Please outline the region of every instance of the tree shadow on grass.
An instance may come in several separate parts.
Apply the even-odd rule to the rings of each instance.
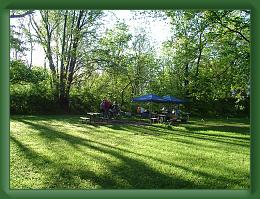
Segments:
[[[195,135],[196,135],[197,138],[200,135],[205,136],[203,137],[209,136],[209,140],[210,138],[210,137],[227,140],[225,139],[227,139],[235,141],[248,142],[250,141],[250,135],[245,133],[245,134],[238,133],[234,133],[234,135],[233,136],[229,134],[222,131],[221,133],[217,132],[218,131],[209,133],[206,132],[209,131],[213,128],[202,127],[198,127],[186,126],[187,125],[183,126],[185,129],[186,130],[179,129],[175,129],[171,127],[167,126],[169,127],[158,126],[158,128],[166,130],[170,130],[170,131],[174,132],[178,131]],[[244,136],[244,135],[248,135],[249,136]],[[201,131],[203,132],[200,132]]]
[[[122,130],[132,132],[136,135],[151,136],[159,136],[172,134],[182,136],[180,137],[192,138],[200,140],[211,141],[216,142],[222,144],[228,144],[240,146],[245,147],[250,147],[250,142],[249,144],[250,139],[249,137],[239,136],[243,134],[237,132],[235,135],[235,130],[232,130],[235,136],[221,134],[217,133],[206,133],[207,130],[213,129],[213,126],[210,126],[201,124],[200,123],[201,127],[196,127],[190,126],[186,124],[184,126],[186,130],[178,129],[176,130],[173,126],[157,125],[144,124],[134,123],[125,124],[109,123],[96,123],[98,124],[93,123],[88,125],[80,124],[78,117],[71,117],[68,116],[64,117],[55,117],[55,120],[65,122],[75,126],[88,128],[89,127],[94,128],[96,132],[100,126],[105,126],[114,130]],[[249,132],[249,128],[243,127],[243,129],[247,129]],[[22,119],[25,123],[27,121]],[[170,140],[170,138],[164,138]],[[238,129],[239,127],[234,126]],[[160,131],[157,129],[162,129]],[[183,142],[186,141],[182,139]],[[232,126],[228,128],[232,128]],[[205,132],[198,132],[203,131]]]
[[[201,133],[190,130],[174,129],[169,129],[168,127],[160,126],[145,126],[139,127],[128,125],[120,128],[123,130],[126,130],[136,132],[136,134],[143,135],[158,136],[161,138],[170,139],[167,137],[163,137],[166,136],[171,135],[171,134],[176,136],[177,135],[182,137],[198,139],[199,140],[211,141],[216,142],[222,144],[228,144],[240,146],[245,147],[250,147],[249,138],[243,137],[238,137],[226,135],[219,134],[215,134]],[[118,129],[112,126],[110,128],[114,129]]]
[[[74,136],[68,135],[61,135],[65,133],[52,130],[48,127],[43,127],[37,124],[31,124],[36,128],[45,131],[44,135],[48,133],[54,133],[59,139],[64,139],[74,145],[80,145],[91,149],[98,152],[114,156],[116,158],[122,161],[122,164],[116,166],[108,165],[112,175],[98,175],[86,168],[79,168],[75,170],[67,168],[66,165],[60,165],[39,154],[23,144],[12,136],[11,139],[22,151],[26,157],[38,167],[46,168],[46,163],[56,171],[50,175],[48,184],[45,188],[53,188],[58,189],[75,187],[74,188],[80,187],[79,181],[74,179],[88,180],[95,184],[100,188],[109,189],[111,188],[116,189],[133,188],[138,189],[169,188],[205,188],[205,186],[198,186],[192,182],[181,179],[174,176],[169,176],[156,171],[144,163],[136,159],[131,158],[124,155],[117,149],[109,149],[108,147],[96,146],[92,143],[88,142]],[[118,178],[126,182],[121,184]]]
[[[72,145],[78,146],[79,145],[91,149],[100,153],[107,154],[119,159],[122,163],[118,165],[112,165],[114,164],[107,165],[110,170],[111,174],[98,175],[87,168],[80,167],[76,169],[67,168],[66,165],[61,165],[54,162],[34,151],[20,142],[16,138],[12,137],[11,138],[16,144],[24,152],[25,156],[37,166],[44,168],[46,162],[53,167],[55,172],[50,174],[49,181],[45,188],[63,189],[64,188],[82,188],[78,179],[90,181],[95,184],[100,188],[107,189],[111,188],[116,189],[132,188],[139,189],[148,189],[161,188],[180,189],[218,188],[225,188],[227,183],[234,183],[231,178],[230,180],[220,176],[212,176],[212,175],[179,165],[171,163],[171,166],[179,168],[209,180],[205,180],[201,183],[195,183],[192,181],[185,180],[173,175],[166,175],[156,171],[143,162],[135,158],[129,157],[126,155],[128,151],[122,151],[122,149],[115,147],[111,147],[110,145],[78,137],[61,132],[47,126],[28,121],[22,121],[39,131],[42,138],[49,140],[49,139],[56,140],[61,139],[66,141]],[[158,160],[165,164],[169,163]],[[119,180],[120,178],[124,183]]]
[[[105,177],[98,176],[93,172],[87,169],[83,170],[82,168],[78,168],[77,170],[73,170],[66,166],[66,164],[61,165],[51,160],[46,156],[41,155],[20,142],[15,138],[11,136],[11,140],[19,147],[25,157],[33,163],[39,169],[46,175],[47,175],[45,179],[41,179],[45,181],[45,187],[38,187],[44,189],[80,189],[80,184],[79,177],[80,180],[85,179],[90,180],[94,183],[102,187],[108,185],[113,186],[117,184],[110,179]],[[10,187],[14,189],[17,187]]]
[[[110,123],[112,124],[98,124],[97,126],[101,125],[106,126],[114,130],[127,130],[125,129],[139,131],[140,133],[144,135],[148,135],[159,136],[163,134],[169,134],[174,133],[177,131],[181,132],[195,134],[196,132],[196,136],[192,136],[195,137],[205,139],[205,136],[208,136],[208,139],[211,140],[216,141],[220,141],[223,137],[223,141],[225,139],[233,139],[234,141],[239,140],[249,141],[251,137],[246,137],[242,135],[250,135],[250,128],[248,127],[243,126],[227,125],[207,125],[199,123],[198,126],[188,125],[190,124],[185,124],[181,125],[187,130],[183,130],[179,129],[177,130],[173,128],[169,125],[163,125],[165,126],[160,125],[140,124],[116,124]],[[162,129],[166,131],[164,132],[160,131],[159,133],[157,129]],[[216,131],[216,133],[207,133],[207,131]],[[143,132],[142,129],[146,129],[146,132]],[[235,135],[233,136],[229,134],[228,133],[232,133]],[[228,134],[222,134],[226,132]],[[202,135],[204,137],[202,137],[198,135]],[[217,138],[217,140],[213,138],[213,137]],[[212,137],[213,139],[209,138]],[[204,132],[199,132],[202,131]],[[222,133],[217,133],[220,132]]]
[[[180,138],[191,138],[200,140],[211,141],[216,142],[222,144],[228,144],[245,147],[250,147],[249,137],[243,137],[235,136],[226,135],[215,133],[198,132],[196,128],[189,127],[185,126],[186,130],[180,129],[176,129],[171,126],[155,125],[138,125],[126,124],[122,125],[116,124],[106,124],[105,126],[114,130],[123,130],[125,131],[134,132],[134,135],[151,136],[155,136],[167,140],[178,141],[174,138],[169,138],[168,135],[172,134],[176,136],[180,136]],[[27,119],[19,118],[18,121],[26,123],[29,125],[33,125],[34,124]],[[100,125],[94,126],[90,125],[86,125],[85,128],[91,127],[92,130],[97,131]],[[75,122],[80,122],[75,118],[72,120],[67,117],[68,122],[75,126]],[[48,134],[43,136],[47,137],[45,138],[50,138],[50,140],[55,139],[54,134]],[[193,144],[186,139],[179,139],[177,140],[187,144]],[[199,144],[202,146],[208,147],[207,145]],[[33,121],[37,122],[37,117]],[[60,120],[63,121],[63,119]],[[82,127],[82,125],[79,126]]]
[[[186,125],[185,128],[190,131],[216,131],[225,132],[243,135],[249,135],[250,133],[250,128],[248,127],[243,126],[225,125],[204,125],[200,124],[200,126],[190,126]]]

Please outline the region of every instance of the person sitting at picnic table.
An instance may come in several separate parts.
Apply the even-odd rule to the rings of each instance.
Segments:
[[[138,105],[136,110],[137,114],[140,114],[141,112],[141,107],[139,106]]]
[[[141,117],[145,117],[145,111],[146,111],[142,106],[140,109],[140,113]]]
[[[172,110],[168,109],[166,115],[166,119],[165,117],[166,121],[177,121],[178,117],[177,112],[178,112],[176,108],[176,110],[173,108]]]
[[[181,111],[182,110],[178,109],[177,108],[176,113],[177,118],[180,118],[181,116]]]
[[[162,113],[167,113],[168,111],[166,107],[162,107],[161,112]]]
[[[119,116],[120,112],[120,108],[118,104],[117,105],[116,101],[114,101],[110,109],[109,110],[112,116],[115,117]]]
[[[149,110],[144,109],[144,111],[143,111],[141,116],[143,117],[141,118],[149,118],[150,117],[150,113]]]
[[[169,110],[166,114],[165,120],[167,121],[171,119],[172,119],[172,114]]]

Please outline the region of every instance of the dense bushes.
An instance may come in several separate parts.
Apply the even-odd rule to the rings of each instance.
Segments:
[[[58,99],[55,98],[51,87],[50,80],[50,75],[48,71],[42,68],[36,67],[29,69],[23,62],[19,61],[12,61],[10,65],[10,110],[11,114],[54,114],[65,113],[60,107]],[[87,92],[78,94],[77,92],[72,92],[70,99],[70,113],[76,114],[80,114],[85,113],[91,111],[98,111],[100,100],[95,98],[92,94]]]
[[[228,98],[226,99],[222,99],[207,101],[196,101],[194,100],[190,105],[189,104],[192,115],[197,116],[213,116],[211,117],[220,116],[231,116],[229,117],[236,116],[249,116],[250,112],[250,107],[249,98],[240,103],[237,102],[237,99],[233,98]]]
[[[53,111],[57,105],[54,100],[49,82],[49,76],[48,72],[44,69],[35,67],[36,68],[29,69],[25,64],[20,61],[12,61],[10,67],[10,112],[16,114],[28,114],[43,113],[47,113]]]
[[[88,92],[85,92],[76,94],[72,93],[70,97],[70,113],[77,114],[81,114],[89,112],[98,112],[99,110],[99,105],[101,101],[102,100],[98,99],[92,94]]]
[[[23,63],[18,61],[12,61],[10,68],[10,110],[11,114],[56,114],[65,113],[59,104],[58,99],[54,97],[53,90],[50,83],[50,75],[48,71],[42,68],[34,67],[30,69]],[[249,109],[250,111],[249,102],[250,102],[249,98],[244,98],[238,102],[236,98],[223,98],[225,99],[211,100],[193,100],[182,108],[186,111],[190,112],[194,116],[228,116],[249,115]],[[74,88],[71,90],[69,104],[69,113],[76,114],[83,114],[87,112],[94,112],[99,111],[99,105],[105,93],[100,91],[91,91],[85,88]],[[129,107],[126,111],[131,111],[130,107],[136,107],[129,100],[124,105],[125,107]],[[153,105],[153,109],[159,108],[158,105]],[[148,104],[143,104],[144,107],[148,108]],[[115,97],[110,94],[111,99]],[[133,112],[136,108],[132,108]]]

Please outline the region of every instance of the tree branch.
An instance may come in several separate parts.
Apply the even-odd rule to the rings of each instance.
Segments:
[[[218,23],[225,28],[226,28],[231,32],[237,33],[239,35],[246,41],[249,43],[250,43],[250,40],[248,39],[239,31],[231,28],[227,25],[223,24],[221,18],[216,12],[212,11],[212,12],[217,18]]]
[[[21,14],[14,14],[10,15],[10,18],[21,18],[34,13],[34,10],[29,10]]]

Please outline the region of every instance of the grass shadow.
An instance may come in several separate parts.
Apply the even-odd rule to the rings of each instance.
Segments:
[[[66,168],[66,165],[62,165],[51,162],[48,158],[38,154],[28,147],[24,145],[14,137],[10,138],[23,152],[28,159],[33,162],[36,166],[44,168],[47,161],[49,165],[55,168],[55,174],[51,174],[54,176],[49,176],[49,180],[52,179],[48,184],[48,188],[58,188],[75,187],[79,186],[78,182],[72,180],[77,178],[88,180],[96,184],[101,188],[106,189],[114,188],[119,189],[125,188],[144,189],[151,189],[158,188],[162,189],[167,188],[205,188],[205,185],[197,185],[192,182],[181,179],[175,176],[169,176],[156,171],[144,163],[136,159],[131,158],[124,155],[120,152],[120,149],[112,148],[100,144],[97,146],[93,141],[89,141],[59,132],[44,126],[38,124],[32,123],[31,126],[37,129],[41,129],[43,137],[49,133],[54,135],[50,137],[63,139],[69,142],[73,145],[80,145],[91,149],[100,153],[109,154],[122,161],[122,164],[116,166],[108,165],[112,174],[110,175],[99,176],[87,169],[89,168],[73,170]],[[115,176],[126,183],[120,184],[118,180],[113,178]],[[29,124],[28,120],[25,124]]]
[[[200,123],[201,126],[197,127],[191,126],[186,125],[185,128],[190,131],[216,131],[232,133],[237,134],[245,135],[249,135],[250,133],[250,128],[242,126],[226,125],[203,125],[203,127]]]
[[[222,144],[228,144],[240,146],[244,147],[248,147],[249,145],[249,141],[250,139],[246,137],[238,137],[226,135],[216,134],[201,133],[193,130],[194,129],[190,130],[177,129],[173,128],[169,129],[169,127],[165,126],[158,125],[156,126],[145,126],[139,127],[128,125],[120,128],[123,130],[127,130],[137,132],[141,135],[160,136],[161,138],[165,138],[162,136],[173,135],[178,135],[183,137],[192,138],[200,140],[204,140],[213,141]],[[115,127],[111,127],[112,129],[116,129]]]
[[[108,144],[75,136],[64,132],[55,130],[55,128],[38,123],[36,119],[32,122],[24,119],[19,119],[19,121],[31,126],[33,129],[37,130],[42,138],[51,141],[64,140],[76,149],[79,150],[79,146],[85,147],[98,153],[107,154],[119,159],[122,163],[118,165],[111,164],[107,165],[110,171],[110,174],[99,175],[87,168],[81,168],[73,169],[69,168],[65,165],[61,165],[51,161],[48,157],[40,155],[13,137],[11,138],[19,148],[21,148],[26,157],[32,161],[36,166],[44,168],[46,162],[53,167],[56,172],[51,174],[48,179],[49,181],[47,187],[51,189],[74,188],[80,187],[79,181],[78,179],[91,181],[92,183],[96,184],[98,188],[107,189],[127,189],[131,188],[136,189],[191,189],[220,188],[226,188],[228,183],[237,183],[232,179],[228,179],[222,176],[214,175],[191,168],[172,162],[168,162],[146,155],[147,158],[153,158],[163,164],[167,164],[172,167],[178,168],[190,173],[198,177],[198,179],[205,179],[197,182],[190,180],[188,181],[173,174],[166,175],[155,170],[144,162],[138,159],[126,155],[133,152],[118,147],[114,147]],[[168,128],[169,127],[149,126],[142,126],[140,131],[140,135],[146,135],[157,136],[173,134],[183,136],[193,137],[192,136],[191,132],[176,132],[175,130],[164,132],[163,129]],[[136,131],[140,129],[140,127],[128,125],[124,126],[118,125],[112,125],[107,127],[116,130],[123,130]],[[143,156],[145,155],[136,153],[134,157]],[[154,130],[159,128],[163,131],[157,132]],[[160,137],[160,139],[167,139],[169,138]],[[197,139],[201,139],[201,137],[195,137]],[[71,121],[73,124],[74,120]]]

